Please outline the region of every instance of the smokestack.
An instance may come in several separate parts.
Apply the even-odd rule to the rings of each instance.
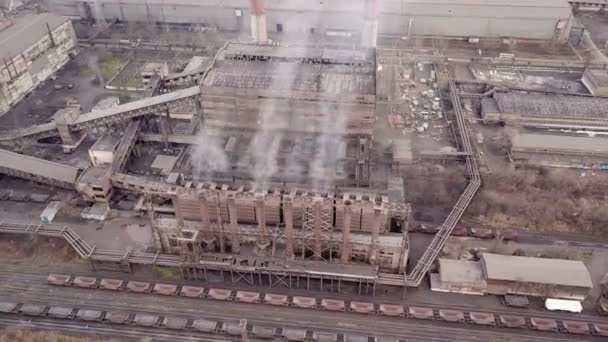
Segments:
[[[251,26],[252,36],[256,43],[261,44],[265,44],[268,42],[264,0],[250,0]]]
[[[348,200],[344,201],[343,224],[342,230],[343,238],[341,252],[341,263],[347,263],[349,262],[352,250],[351,241],[351,225],[352,217],[351,202]]]
[[[378,0],[365,0],[365,5],[363,14],[364,18],[364,22],[362,34],[362,40],[361,45],[364,47],[375,48],[377,44],[378,20]]]

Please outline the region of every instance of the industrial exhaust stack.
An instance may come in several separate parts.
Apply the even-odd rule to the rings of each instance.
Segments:
[[[266,44],[268,41],[267,28],[265,10],[264,4],[264,0],[250,0],[251,22],[252,37],[256,43],[261,44]]]
[[[375,48],[377,44],[378,20],[378,13],[379,9],[378,0],[365,0],[365,5],[363,15],[364,22],[362,34],[362,39],[361,46],[369,48]]]

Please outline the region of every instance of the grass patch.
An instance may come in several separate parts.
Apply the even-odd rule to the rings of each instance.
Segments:
[[[32,331],[28,329],[24,329],[13,327],[0,330],[0,342],[101,342],[102,340],[95,338],[89,338],[77,337],[65,335],[59,332],[37,331]]]
[[[122,59],[114,56],[110,56],[104,60],[101,64],[101,70],[102,76],[106,82],[110,80],[120,69],[126,62]]]
[[[177,269],[169,267],[158,266],[160,267],[156,267],[156,269],[161,278],[165,279],[169,279],[176,278],[177,276]]]
[[[133,77],[128,80],[125,85],[127,87],[139,88],[143,88],[143,82],[141,78]]]
[[[84,78],[89,78],[93,76],[94,74],[92,69],[88,66],[84,66],[80,68],[79,75]]]

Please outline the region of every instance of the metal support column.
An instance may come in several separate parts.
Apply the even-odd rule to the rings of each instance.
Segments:
[[[321,241],[322,219],[322,198],[315,198],[313,205],[314,225],[313,238],[314,240],[313,245],[314,251],[313,249],[315,259],[321,259],[322,247]]]

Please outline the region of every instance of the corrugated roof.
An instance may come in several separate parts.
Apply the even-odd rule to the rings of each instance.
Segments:
[[[593,286],[589,272],[582,261],[514,256],[485,253],[482,256],[483,271],[488,282],[493,280],[545,284],[577,287],[592,288]]]
[[[512,138],[512,149],[531,149],[551,151],[559,150],[560,151],[569,151],[583,153],[591,153],[608,154],[608,139],[600,137],[586,137],[543,134],[519,134]]]
[[[42,14],[30,14],[17,18],[14,24],[5,29],[0,32],[0,60],[9,59],[19,54],[42,38],[48,32],[47,23],[52,31],[70,19],[50,13],[44,13]]]
[[[80,169],[74,167],[53,162],[0,149],[0,167],[3,167],[23,172],[32,174],[66,183],[75,184]]]
[[[439,268],[440,278],[442,283],[457,283],[465,285],[484,286],[485,282],[483,275],[482,268],[479,262],[471,261],[440,258],[439,261]]]

